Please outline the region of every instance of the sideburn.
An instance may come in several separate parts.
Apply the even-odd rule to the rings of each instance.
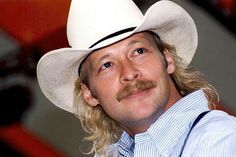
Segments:
[[[97,97],[95,93],[92,89],[89,84],[88,77],[85,69],[84,66],[85,63],[83,63],[85,62],[81,63],[80,68],[80,72],[78,73],[79,75],[80,82],[86,85],[91,92],[92,96],[97,99]]]

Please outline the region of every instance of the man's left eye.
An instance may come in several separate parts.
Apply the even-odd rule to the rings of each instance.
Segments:
[[[136,49],[136,52],[139,54],[143,54],[144,53],[144,49],[143,48],[140,48]]]

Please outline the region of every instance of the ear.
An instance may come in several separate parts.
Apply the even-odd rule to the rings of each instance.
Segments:
[[[99,103],[97,99],[97,98],[94,97],[91,90],[87,87],[88,86],[83,83],[81,83],[82,94],[85,101],[91,106],[97,106]]]
[[[164,50],[164,54],[163,52],[166,62],[167,66],[166,64],[168,74],[173,74],[175,71],[175,66],[174,61],[171,55],[168,50]]]

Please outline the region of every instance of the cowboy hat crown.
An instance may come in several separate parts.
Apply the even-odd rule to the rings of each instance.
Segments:
[[[72,0],[71,6],[68,19],[67,30],[67,34],[69,43],[73,48],[86,49],[91,48],[98,41],[109,35],[126,29],[135,27],[139,25],[143,18],[143,14],[139,9],[134,3],[133,1],[127,0]]]

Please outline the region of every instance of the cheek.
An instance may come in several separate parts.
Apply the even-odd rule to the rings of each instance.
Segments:
[[[112,101],[116,101],[116,94],[117,94],[119,90],[117,81],[109,79],[108,79],[101,81],[97,81],[95,85],[95,82],[93,85],[93,89],[96,95],[98,100],[100,103]]]
[[[150,77],[154,80],[158,80],[164,76],[164,75],[168,75],[167,72],[166,68],[164,66],[163,62],[159,62],[155,60],[151,62],[149,62],[149,63],[145,65],[146,66],[142,68],[142,72],[144,77]]]
[[[145,67],[145,69],[148,69],[152,71],[158,70],[159,71],[163,69],[165,69],[164,60],[162,54],[161,54],[158,52],[153,52],[155,53],[149,54],[151,55],[147,57],[146,60],[144,60],[141,64],[141,66]]]

